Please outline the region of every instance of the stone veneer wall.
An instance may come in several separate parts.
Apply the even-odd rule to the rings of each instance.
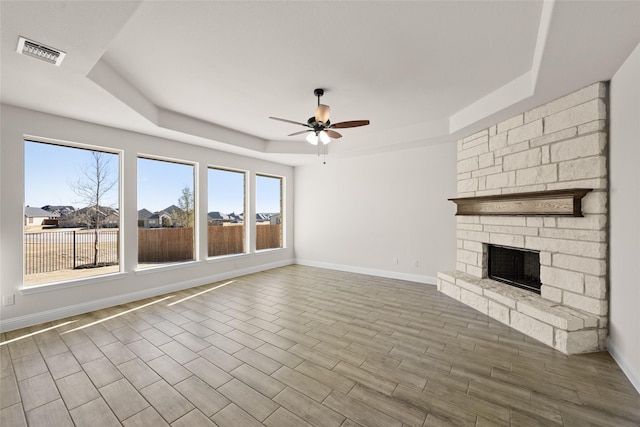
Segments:
[[[439,290],[565,353],[578,353],[605,349],[608,305],[607,285],[607,84],[599,82],[512,118],[458,141],[458,197],[465,197],[574,188],[593,188],[582,200],[583,218],[552,216],[457,216],[457,272],[438,273]],[[487,247],[488,243],[540,251],[541,296],[487,279]]]

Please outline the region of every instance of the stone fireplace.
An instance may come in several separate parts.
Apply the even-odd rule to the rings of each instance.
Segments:
[[[566,354],[606,350],[608,297],[607,254],[607,84],[599,82],[529,111],[525,112],[458,141],[457,181],[458,185],[457,250],[456,271],[438,273],[438,290]],[[503,265],[531,279],[531,258],[514,259],[514,255],[496,254],[493,248],[506,248],[534,255],[539,269],[537,290],[505,283],[512,279],[496,277],[494,265],[491,272],[496,280],[489,278],[490,258],[503,257]],[[568,192],[581,193],[567,202],[568,212],[556,198]],[[462,203],[477,200],[476,211],[460,209]],[[532,210],[517,211],[528,203]],[[534,195],[535,203],[526,200],[529,195]]]

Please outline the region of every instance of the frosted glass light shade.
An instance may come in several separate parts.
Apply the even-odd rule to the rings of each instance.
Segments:
[[[318,137],[315,133],[309,133],[306,138],[307,141],[313,145],[317,145],[318,143],[319,138]]]
[[[326,123],[329,119],[330,111],[330,107],[326,105],[322,104],[319,104],[317,108],[315,116],[316,121],[319,122]]]
[[[327,133],[325,131],[321,131],[320,133],[319,131],[319,138],[321,142],[325,145],[329,143],[331,140]]]

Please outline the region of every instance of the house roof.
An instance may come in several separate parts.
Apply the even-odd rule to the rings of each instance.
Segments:
[[[51,212],[40,208],[27,206],[24,211],[24,215],[27,217],[37,217],[56,218],[60,217],[60,214],[58,213]]]
[[[390,151],[455,139],[597,81],[608,80],[640,42],[640,1],[486,1],[267,2],[155,1],[97,2],[57,1],[46,2],[0,1],[2,37],[0,63],[3,81],[2,103],[292,165],[317,161],[317,149],[304,141],[304,135],[286,137],[301,127],[268,119],[269,115],[304,123],[315,111],[317,100],[312,92],[317,86],[326,89],[322,102],[331,106],[331,121],[370,119],[371,126],[344,130],[340,142],[327,145],[331,157]],[[30,35],[43,44],[64,50],[67,54],[60,67],[49,66],[15,52],[20,35]],[[321,25],[316,27],[313,12],[322,9]]]
[[[150,211],[144,208],[138,211],[138,220],[144,220],[148,219],[153,216],[153,213]]]

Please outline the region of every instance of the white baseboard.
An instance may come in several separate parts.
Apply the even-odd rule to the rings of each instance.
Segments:
[[[375,276],[409,281],[432,285],[436,285],[437,281],[437,277],[413,274],[391,271],[346,265],[322,262],[300,259],[296,259],[295,262],[300,265],[316,267],[348,272],[356,273]]]
[[[620,354],[617,350],[615,343],[610,340],[608,342],[608,351],[610,354],[638,392],[640,393],[640,378],[636,374],[629,366],[629,365],[626,361]]]
[[[293,264],[295,260],[289,259],[281,261],[236,270],[163,286],[130,293],[118,295],[93,301],[12,318],[0,320],[0,332],[6,332],[43,323],[50,322],[85,313],[101,309],[157,296],[164,294],[202,285],[221,281],[245,275]]]

